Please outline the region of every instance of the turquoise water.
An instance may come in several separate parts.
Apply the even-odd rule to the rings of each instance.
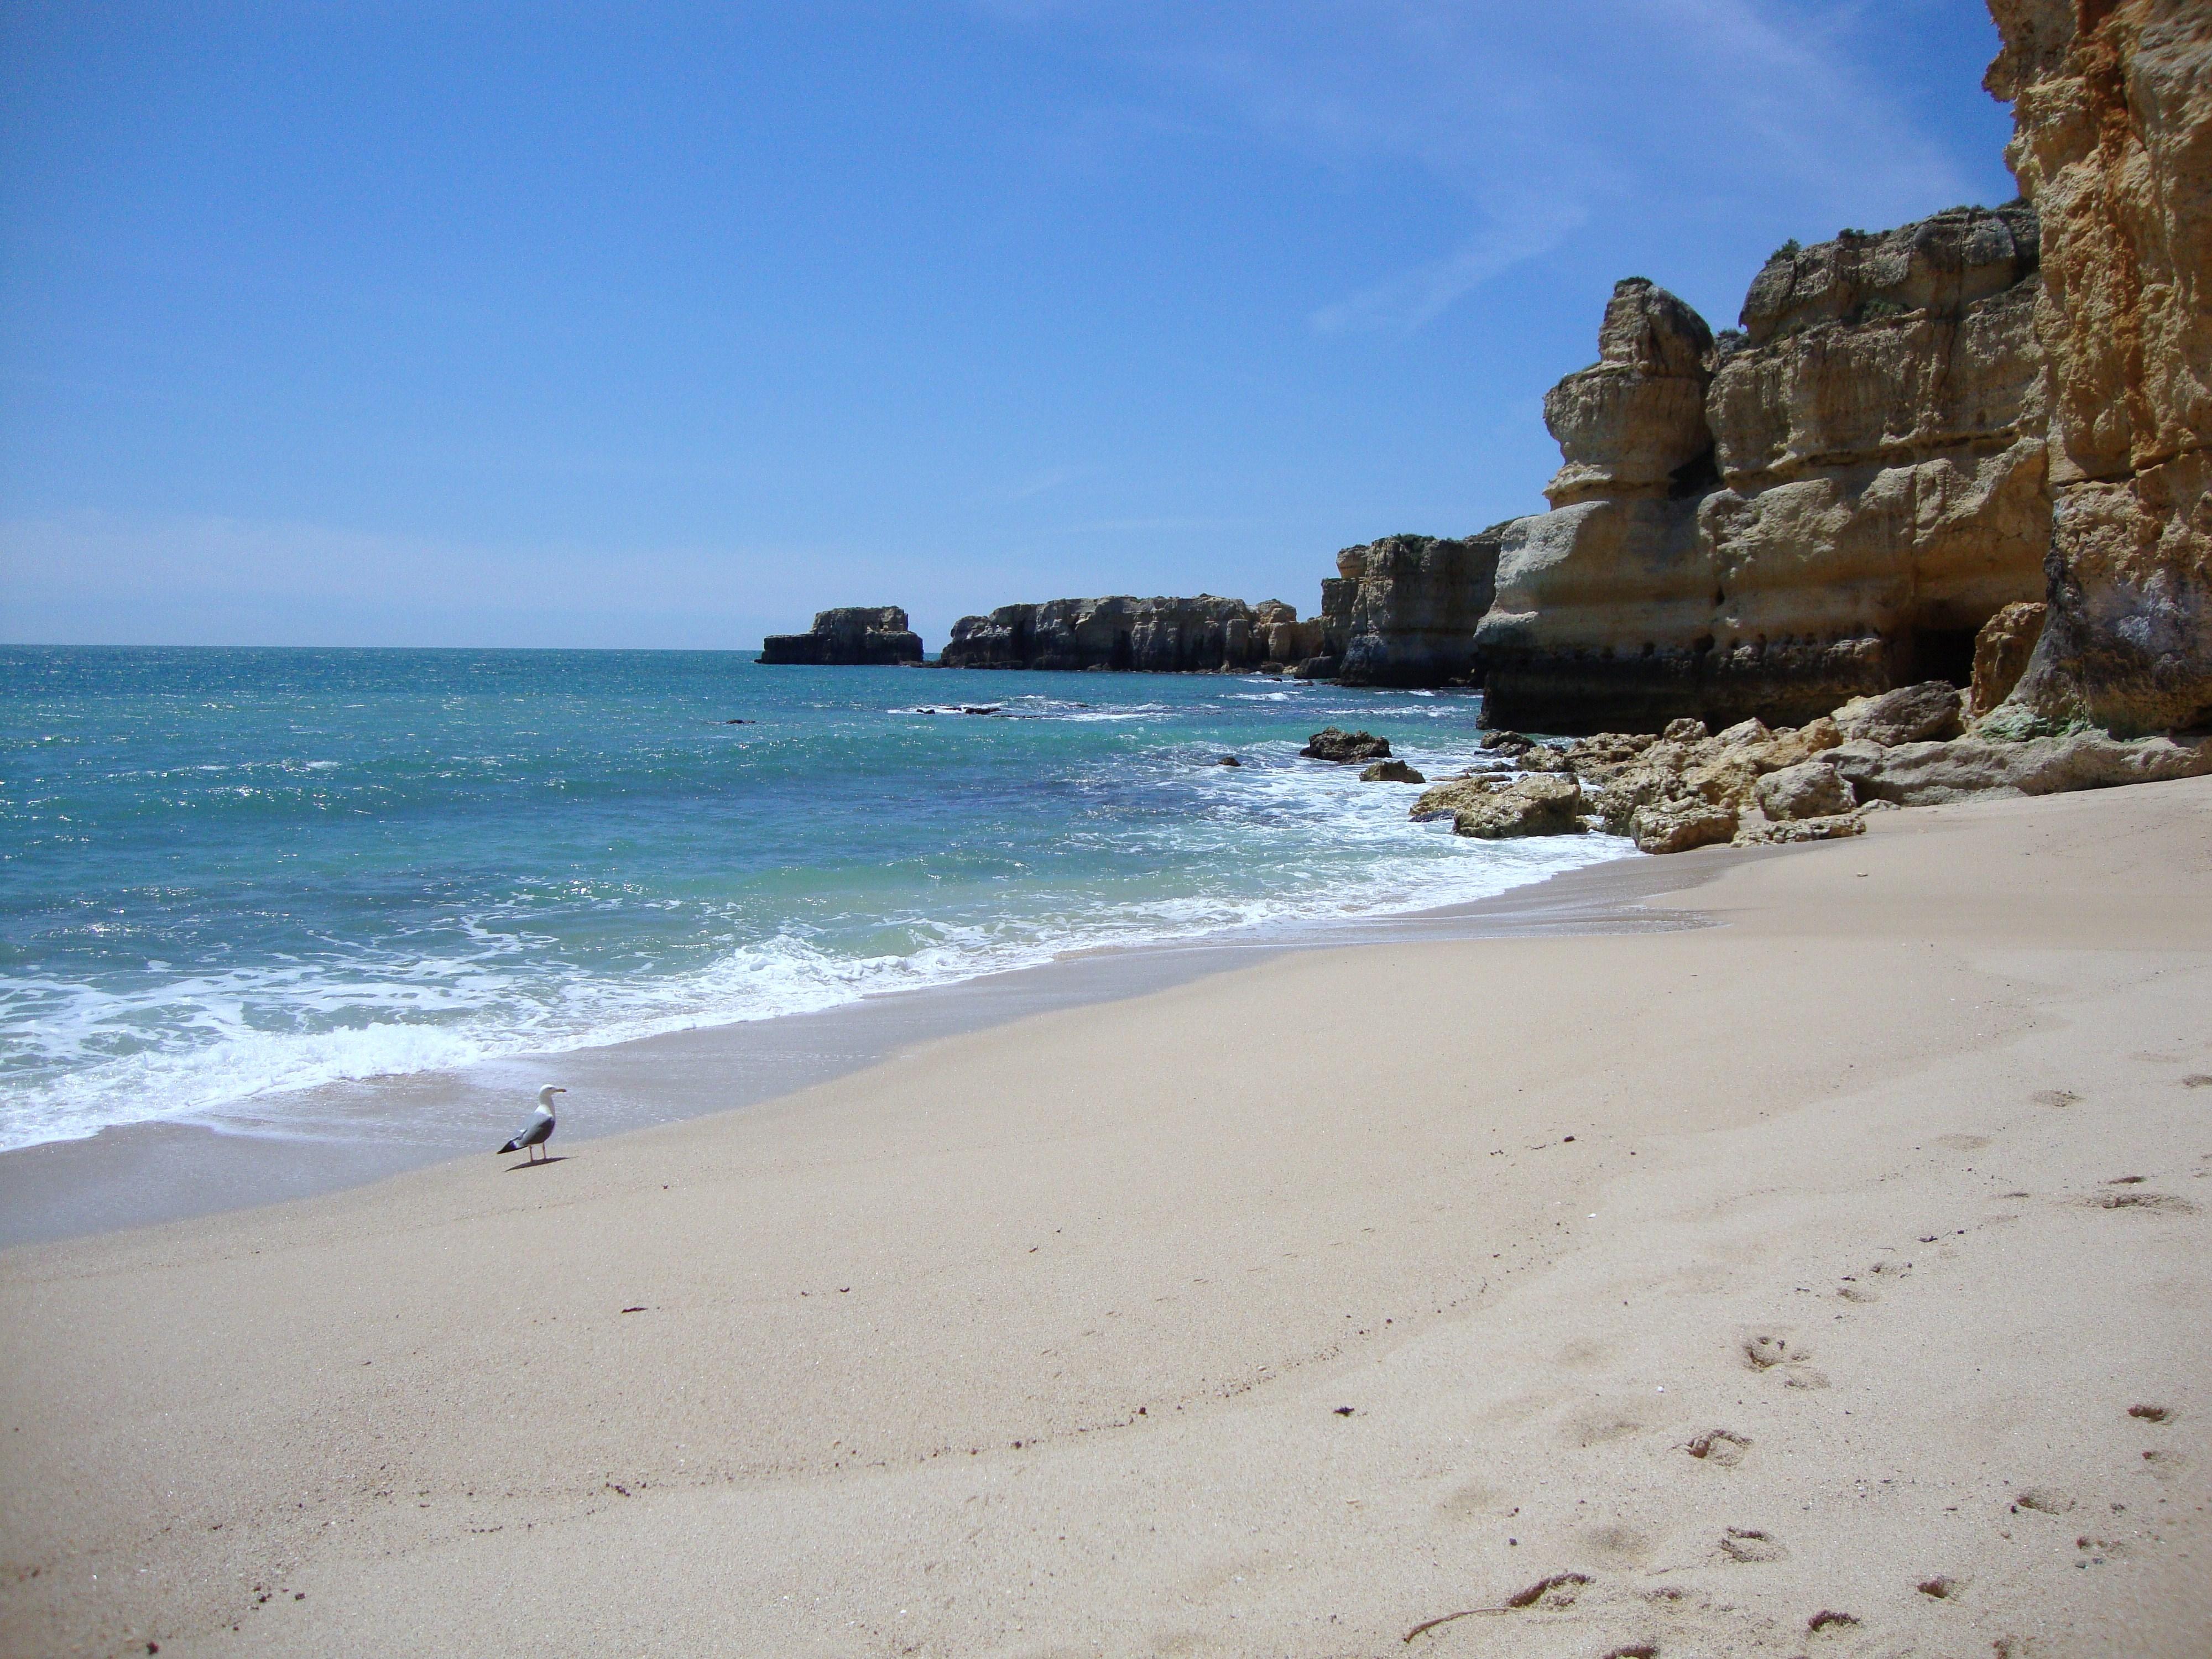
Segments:
[[[1347,691],[1239,678],[759,667],[747,653],[3,648],[0,661],[0,1149],[159,1116],[219,1121],[224,1107],[252,1100],[257,1121],[281,1121],[287,1092],[713,1024],[766,1018],[1042,961],[1068,950],[1462,902],[1624,850],[1605,838],[1474,843],[1405,817],[1413,792],[1295,756],[1308,733],[1327,724],[1369,726],[1431,774],[1475,756],[1478,700],[1467,695]]]

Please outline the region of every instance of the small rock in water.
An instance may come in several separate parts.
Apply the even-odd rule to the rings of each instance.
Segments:
[[[1346,732],[1333,726],[1312,735],[1300,756],[1341,763],[1376,760],[1389,757],[1391,752],[1389,742],[1366,732]]]
[[[1241,768],[1243,763],[1236,755],[1226,755],[1219,757],[1215,763],[1220,766],[1237,768]]]
[[[1377,762],[1364,769],[1360,775],[1362,782],[1385,781],[1412,784],[1424,784],[1427,781],[1425,775],[1403,761],[1390,759]]]

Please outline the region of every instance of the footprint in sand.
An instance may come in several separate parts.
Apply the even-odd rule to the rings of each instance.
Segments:
[[[1768,1333],[1753,1333],[1743,1338],[1742,1349],[1748,1367],[1756,1371],[1765,1371],[1774,1367],[1798,1363],[1809,1358],[1809,1352],[1802,1349],[1793,1352],[1787,1337]]]
[[[1871,1304],[1880,1301],[1879,1293],[1871,1287],[1860,1283],[1852,1276],[1845,1276],[1837,1293],[1843,1299],[1859,1304]]]
[[[1583,1542],[1595,1553],[1613,1565],[1632,1565],[1642,1562],[1650,1553],[1651,1540],[1644,1534],[1627,1527],[1617,1525],[1607,1525],[1590,1529],[1583,1534]]]
[[[2136,1191],[2116,1191],[2094,1194],[2081,1201],[2091,1207],[2116,1211],[2130,1210],[2158,1213],[2186,1214],[2195,1213],[2199,1206],[2187,1200],[2161,1193]]]
[[[2171,1480],[2186,1468],[2186,1461],[2178,1454],[2160,1449],[2147,1449],[2140,1455],[2146,1471],[2162,1480]]]
[[[2032,1486],[2021,1491],[2014,1500],[2014,1508],[2054,1516],[2069,1512],[2075,1507],[2076,1500],[2069,1493],[2055,1487]]]
[[[1785,1387],[1808,1390],[1826,1389],[1829,1384],[1826,1375],[1805,1363],[1811,1357],[1808,1350],[1792,1346],[1788,1339],[1771,1333],[1758,1333],[1744,1338],[1742,1350],[1747,1367],[1757,1372],[1779,1371]]]
[[[1729,1528],[1724,1530],[1718,1547],[1729,1559],[1739,1563],[1758,1564],[1786,1560],[1789,1552],[1779,1541],[1763,1530]]]
[[[2052,1089],[2036,1092],[2029,1097],[2033,1103],[2055,1108],[2067,1108],[2080,1103],[2084,1097],[2075,1091],[2061,1089]]]
[[[1640,1431],[1644,1425],[1638,1419],[1620,1412],[1600,1409],[1578,1414],[1565,1425],[1563,1438],[1579,1449],[1617,1440]]]
[[[1690,1455],[1714,1466],[1733,1468],[1740,1465],[1753,1443],[1749,1438],[1723,1427],[1707,1431],[1690,1441],[1686,1448]]]
[[[2212,1074],[2200,1073],[2192,1073],[2183,1077],[2180,1080],[2182,1086],[2194,1089],[2212,1086]]]

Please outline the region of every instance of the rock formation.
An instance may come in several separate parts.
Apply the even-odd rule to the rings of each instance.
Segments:
[[[1832,838],[1863,834],[1868,812],[1990,795],[2034,795],[2212,774],[2212,738],[2189,744],[2160,735],[2122,741],[2094,728],[2018,741],[1959,732],[1960,690],[1948,682],[1935,680],[1848,703],[1797,728],[1771,728],[1754,717],[1714,734],[1699,720],[1676,719],[1660,734],[1601,732],[1565,745],[1534,744],[1511,757],[1522,773],[1508,783],[1493,775],[1461,777],[1428,787],[1409,810],[1415,820],[1449,815],[1456,834],[1489,838],[1574,833],[1590,825],[1633,840],[1642,852],[1665,854],[1726,842],[1742,846]]]
[[[1476,672],[1474,632],[1492,602],[1496,567],[1504,525],[1461,539],[1396,534],[1337,554],[1338,578],[1324,582],[1319,653],[1333,659],[1337,678],[1345,684],[1431,687],[1466,680]]]
[[[1658,724],[1672,715],[1801,720],[1832,703],[1935,678],[1973,690],[1971,712],[1984,734],[2021,738],[2090,724],[2126,734],[2212,723],[2212,13],[2198,0],[1989,0],[2004,45],[1985,84],[2015,106],[2008,155],[2023,199],[1997,210],[1957,208],[1899,229],[1779,250],[1751,285],[1738,332],[1714,338],[1686,306],[1640,278],[1618,286],[1600,333],[1600,362],[1555,386],[1545,410],[1565,462],[1547,492],[1553,508],[1506,532],[1492,609],[1476,633],[1492,720],[1560,732]]]
[[[920,663],[924,653],[920,637],[910,629],[907,611],[896,606],[837,608],[816,613],[812,628],[805,634],[766,636],[759,662],[769,665],[874,665]]]
[[[1360,775],[1360,781],[1365,782],[1390,782],[1419,785],[1425,785],[1427,781],[1426,776],[1404,761],[1395,759],[1383,759],[1366,767]]]
[[[1388,758],[1392,754],[1389,741],[1364,731],[1348,732],[1332,726],[1311,735],[1308,743],[1299,752],[1300,756],[1342,764]]]
[[[945,667],[1055,670],[1097,669],[1151,672],[1248,672],[1271,662],[1285,667],[1312,653],[1310,629],[1302,633],[1294,608],[1273,599],[1255,607],[1237,599],[1201,595],[1190,599],[1117,596],[1013,605],[957,621],[939,660]]]
[[[2049,545],[2049,622],[2011,701],[2016,730],[2084,720],[2122,732],[2198,725],[2212,718],[2212,11],[2197,0],[1990,0],[2004,46],[1984,84],[2014,106],[2015,134],[2006,159],[2040,216],[2043,280],[2035,307],[2035,334],[2049,367],[2049,477],[2054,511]]]
[[[2041,382],[2031,325],[2038,286],[2035,215],[2019,204],[1995,210],[1960,208],[1880,235],[1853,232],[1809,249],[1785,246],[1758,275],[1743,308],[1744,331],[1714,338],[1693,310],[1642,278],[1618,284],[1600,332],[1601,362],[1555,386],[1545,410],[1565,462],[1546,491],[1554,510],[1508,527],[1493,609],[1478,630],[1492,720],[1563,732],[1653,725],[1686,714],[1726,724],[1752,714],[1799,721],[1844,699],[1935,674],[1966,682],[1977,629],[2007,604],[2038,594],[2049,520],[2043,475]]]

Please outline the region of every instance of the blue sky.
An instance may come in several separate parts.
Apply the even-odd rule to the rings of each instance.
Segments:
[[[2001,155],[2010,117],[1978,86],[1996,40],[1980,0],[1284,0],[1255,5],[1014,0],[894,4],[150,4],[15,0],[0,31],[0,638],[45,641],[742,647],[837,604],[905,604],[933,649],[957,615],[1008,601],[1107,592],[1222,592],[1313,608],[1337,547],[1401,530],[1455,533],[1534,509],[1558,457],[1540,419],[1543,391],[1587,361],[1613,281],[1646,274],[1726,325],[1771,247],[2014,194]]]

